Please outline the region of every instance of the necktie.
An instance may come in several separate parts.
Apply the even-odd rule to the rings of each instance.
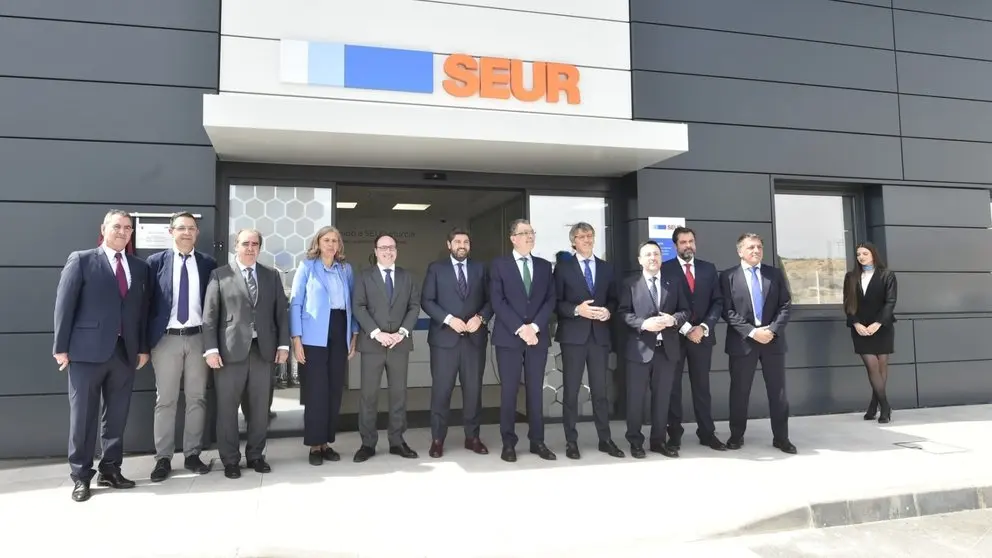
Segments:
[[[257,303],[258,289],[257,283],[255,278],[253,272],[252,268],[248,267],[250,268],[246,268],[247,279],[246,280],[247,286],[249,293],[250,299],[253,306]]]
[[[386,269],[385,272],[386,273],[385,284],[387,297],[390,303],[391,303],[393,299],[394,289],[394,285],[392,277],[392,269]]]
[[[458,262],[457,265],[458,270],[457,279],[457,287],[459,296],[464,299],[468,295],[468,290],[467,281],[464,272],[464,265],[462,262]]]
[[[122,261],[122,254],[118,251],[115,255],[116,262],[115,273],[120,295],[122,298],[126,297],[128,290],[128,284]]]
[[[691,265],[687,263],[685,266],[685,271],[686,277],[690,291],[690,292],[694,292],[695,280],[691,270]]]
[[[525,289],[525,292],[529,298],[531,292],[531,275],[528,260],[525,256],[519,259],[522,263],[523,269],[523,281]]]
[[[185,324],[189,318],[189,279],[188,270],[186,264],[189,256],[180,254],[182,261],[182,267],[180,273],[179,288],[177,308],[177,319],[181,324]]]
[[[660,310],[659,305],[659,293],[657,283],[657,277],[651,277],[650,293],[652,297],[652,301],[656,309]]]
[[[584,275],[586,283],[590,293],[594,293],[594,283],[590,265],[590,260],[586,259],[584,262]]]
[[[763,309],[763,297],[761,285],[757,275],[757,267],[751,267],[750,270],[751,273],[752,301],[755,319],[759,323],[763,323],[762,311]]]

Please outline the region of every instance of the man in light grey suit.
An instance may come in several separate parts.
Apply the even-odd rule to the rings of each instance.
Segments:
[[[361,353],[361,394],[359,412],[359,427],[362,445],[354,456],[354,462],[363,462],[374,456],[378,437],[376,422],[378,407],[378,397],[383,370],[386,371],[389,399],[389,453],[406,458],[417,458],[418,454],[407,445],[403,438],[406,428],[406,398],[408,363],[413,346],[411,335],[420,313],[420,296],[418,284],[407,270],[395,266],[397,247],[395,239],[387,235],[381,235],[374,240],[376,264],[362,271],[356,279],[353,295],[353,313],[361,329],[356,349]]]
[[[267,436],[269,393],[275,364],[287,362],[289,346],[288,302],[278,272],[256,261],[262,242],[262,236],[256,229],[239,230],[236,240],[236,262],[218,267],[212,273],[206,291],[203,318],[204,355],[208,365],[214,372],[214,383],[217,394],[217,443],[226,478],[240,478],[240,446],[238,424],[238,410],[243,394],[247,394],[249,414],[246,418],[248,429],[245,451],[247,466],[260,474],[272,471],[263,456]]]

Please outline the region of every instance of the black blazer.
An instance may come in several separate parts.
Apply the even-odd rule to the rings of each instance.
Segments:
[[[728,325],[725,343],[725,352],[729,355],[748,355],[753,347],[761,344],[747,336],[755,327],[755,316],[744,270],[739,263],[721,273],[721,289],[724,302],[723,316]],[[760,263],[760,269],[764,307],[762,313],[762,326],[767,326],[775,335],[774,340],[766,345],[772,352],[781,353],[787,352],[785,329],[788,322],[791,305],[791,296],[781,269]]]
[[[694,265],[695,291],[690,291],[683,267],[684,262],[677,257],[662,263],[662,274],[674,280],[678,279],[691,303],[691,312],[689,323],[694,326],[705,324],[709,330],[709,335],[703,338],[701,344],[713,346],[716,342],[716,333],[715,328],[717,321],[721,318],[723,309],[723,299],[719,279],[719,273],[714,264],[697,258],[693,260]]]
[[[583,344],[592,343],[606,347],[611,346],[610,329],[610,321],[597,321],[575,316],[575,308],[586,300],[593,300],[592,305],[607,308],[611,315],[617,311],[617,288],[613,265],[595,256],[594,292],[590,293],[585,278],[583,266],[577,255],[565,258],[556,266],[553,273],[557,300],[556,310],[558,322],[555,340],[562,344]]]
[[[854,281],[857,300],[857,312],[853,315],[847,315],[847,325],[852,328],[856,322],[866,326],[876,322],[889,327],[897,321],[894,315],[894,310],[897,299],[897,283],[895,274],[887,270],[876,270],[869,281],[866,292],[862,290],[860,272],[849,271],[845,276],[844,301],[845,309],[848,302],[850,282]]]
[[[531,254],[533,264],[530,296],[526,294],[522,278],[513,255],[501,256],[494,259],[489,268],[490,292],[492,308],[495,315],[495,320],[491,342],[494,346],[518,349],[527,348],[526,343],[514,333],[523,325],[533,323],[541,329],[538,334],[539,346],[550,347],[550,338],[548,330],[550,318],[555,304],[555,296],[551,265],[549,261]]]
[[[646,319],[658,315],[659,311],[672,315],[676,321],[676,325],[662,330],[663,348],[668,359],[674,361],[680,359],[682,338],[678,331],[690,316],[691,306],[685,291],[679,287],[678,282],[662,273],[659,286],[660,308],[655,306],[643,273],[638,273],[626,280],[620,291],[618,312],[630,329],[626,349],[626,358],[632,361],[644,363],[650,362],[653,358],[657,342],[657,332],[641,331],[641,326]]]
[[[450,256],[431,263],[428,267],[421,291],[421,307],[431,319],[428,335],[428,345],[450,348],[455,346],[461,336],[443,322],[449,314],[466,322],[476,315],[481,316],[485,323],[489,322],[493,313],[489,297],[488,274],[484,264],[468,259],[464,262],[468,293],[464,300],[457,292],[457,275]],[[467,334],[472,342],[477,345],[485,342],[489,329],[483,325],[475,333]]]
[[[151,297],[150,312],[148,322],[148,341],[150,347],[155,347],[164,334],[170,318],[173,296],[173,279],[175,256],[175,250],[171,248],[151,255],[147,260],[150,270],[150,285]],[[206,298],[206,292],[212,271],[217,267],[217,261],[212,257],[195,250],[193,254],[197,266],[202,316],[202,307]]]

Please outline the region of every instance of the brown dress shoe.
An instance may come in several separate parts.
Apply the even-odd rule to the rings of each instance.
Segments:
[[[485,445],[480,438],[475,437],[473,438],[466,438],[465,443],[465,448],[472,451],[477,454],[483,455],[487,455],[489,452],[488,448]]]
[[[429,456],[432,458],[439,458],[443,456],[443,442],[437,440],[433,440],[431,444],[429,451]]]

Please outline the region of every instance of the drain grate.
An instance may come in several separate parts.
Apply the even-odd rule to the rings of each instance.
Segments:
[[[911,441],[909,442],[898,442],[894,444],[907,449],[920,450],[932,454],[945,454],[962,453],[970,451],[969,449],[928,441]]]

